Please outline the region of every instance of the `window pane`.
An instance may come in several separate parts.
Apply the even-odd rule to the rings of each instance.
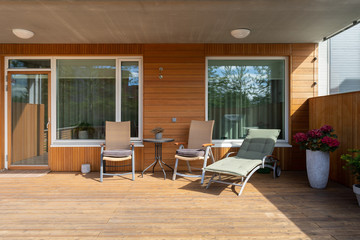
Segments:
[[[357,25],[335,36],[328,41],[329,47],[329,63],[328,61],[329,67],[330,89],[330,94],[344,93],[347,92],[360,91],[360,25]]]
[[[245,137],[248,128],[272,129],[274,128],[282,130],[279,138],[284,140],[285,124],[285,60],[209,60],[208,65],[208,120],[215,120],[213,139],[241,139]]]
[[[48,131],[47,127],[48,117],[48,74],[11,74],[11,140],[10,144],[12,149],[11,154],[11,165],[48,165]]]
[[[139,65],[137,61],[129,61],[121,62],[121,121],[131,121],[131,137],[139,137],[138,130],[138,108],[139,102],[138,98],[139,88]]]
[[[31,68],[35,69],[40,68],[40,69],[45,68],[50,68],[50,60],[48,59],[11,59],[13,60],[9,60],[9,64],[8,64],[10,69],[24,69]]]
[[[71,60],[57,60],[57,139],[104,139],[105,129],[105,121],[115,121],[115,81],[116,61],[113,59],[93,59],[89,60],[79,59],[73,59]]]

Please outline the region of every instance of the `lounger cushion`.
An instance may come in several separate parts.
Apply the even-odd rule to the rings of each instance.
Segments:
[[[236,176],[240,176],[244,177],[256,167],[262,164],[262,160],[253,160],[245,159],[237,157],[230,157],[223,159],[214,163],[210,165],[205,168],[206,171],[235,175]]]
[[[237,157],[241,158],[252,159],[262,159],[264,156],[272,154],[277,138],[281,130],[275,129],[249,129],[248,134],[241,146],[239,151]]]
[[[185,157],[201,157],[205,155],[205,151],[201,149],[178,149],[176,152],[177,155]]]
[[[109,157],[120,158],[130,156],[132,153],[132,151],[127,149],[120,149],[116,150],[104,150],[104,155],[105,157]]]

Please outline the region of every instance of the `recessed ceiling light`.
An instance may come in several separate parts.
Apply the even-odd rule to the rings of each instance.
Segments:
[[[248,29],[242,28],[240,29],[236,29],[231,31],[231,35],[235,38],[238,38],[239,39],[247,37],[250,33],[250,30]]]
[[[18,38],[25,39],[29,39],[33,37],[34,36],[34,32],[28,30],[22,29],[12,29],[13,34],[17,36]]]

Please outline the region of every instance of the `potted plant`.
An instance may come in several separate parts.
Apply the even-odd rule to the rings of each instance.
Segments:
[[[352,154],[345,154],[341,155],[341,159],[344,160],[345,160],[345,166],[342,167],[345,169],[350,169],[355,177],[357,178],[357,182],[360,183],[360,149],[349,149],[348,151]],[[353,190],[357,198],[357,200],[360,207],[360,184],[354,184],[353,186]]]
[[[80,122],[82,123],[78,124],[77,129],[78,138],[81,139],[89,139],[89,135],[91,138],[92,136],[93,135],[95,130],[90,123],[84,122]]]
[[[334,129],[328,125],[324,125],[319,129],[315,129],[311,130],[306,133],[298,133],[294,135],[294,139],[297,144],[299,144],[301,149],[306,149],[306,163],[307,173],[310,184],[311,187],[319,189],[322,189],[326,187],[328,180],[330,166],[329,153],[334,151],[338,148],[339,144],[337,137],[334,133]]]
[[[151,132],[155,134],[155,139],[161,139],[162,137],[162,133],[164,130],[164,129],[160,127],[157,127],[151,130]]]

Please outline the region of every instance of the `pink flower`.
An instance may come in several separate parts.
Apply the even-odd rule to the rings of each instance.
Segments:
[[[314,138],[318,138],[322,137],[323,133],[323,132],[318,129],[312,129],[314,130],[310,130],[307,134],[308,137]]]
[[[326,136],[321,140],[322,142],[322,143],[326,144],[330,147],[336,147],[340,145],[338,144],[340,144],[338,140],[327,136]]]
[[[332,132],[333,130],[332,126],[328,125],[324,125],[324,126],[320,128],[321,131],[325,133]]]
[[[314,151],[322,151],[327,152],[331,151],[332,152],[336,150],[340,144],[338,140],[336,135],[331,133],[335,130],[329,125],[325,125],[318,129],[314,129],[309,131],[305,134],[306,133],[296,133],[293,137],[295,143],[299,145],[301,149],[308,149]]]
[[[294,135],[294,139],[296,143],[307,141],[308,138],[307,137],[305,133],[297,133]]]

